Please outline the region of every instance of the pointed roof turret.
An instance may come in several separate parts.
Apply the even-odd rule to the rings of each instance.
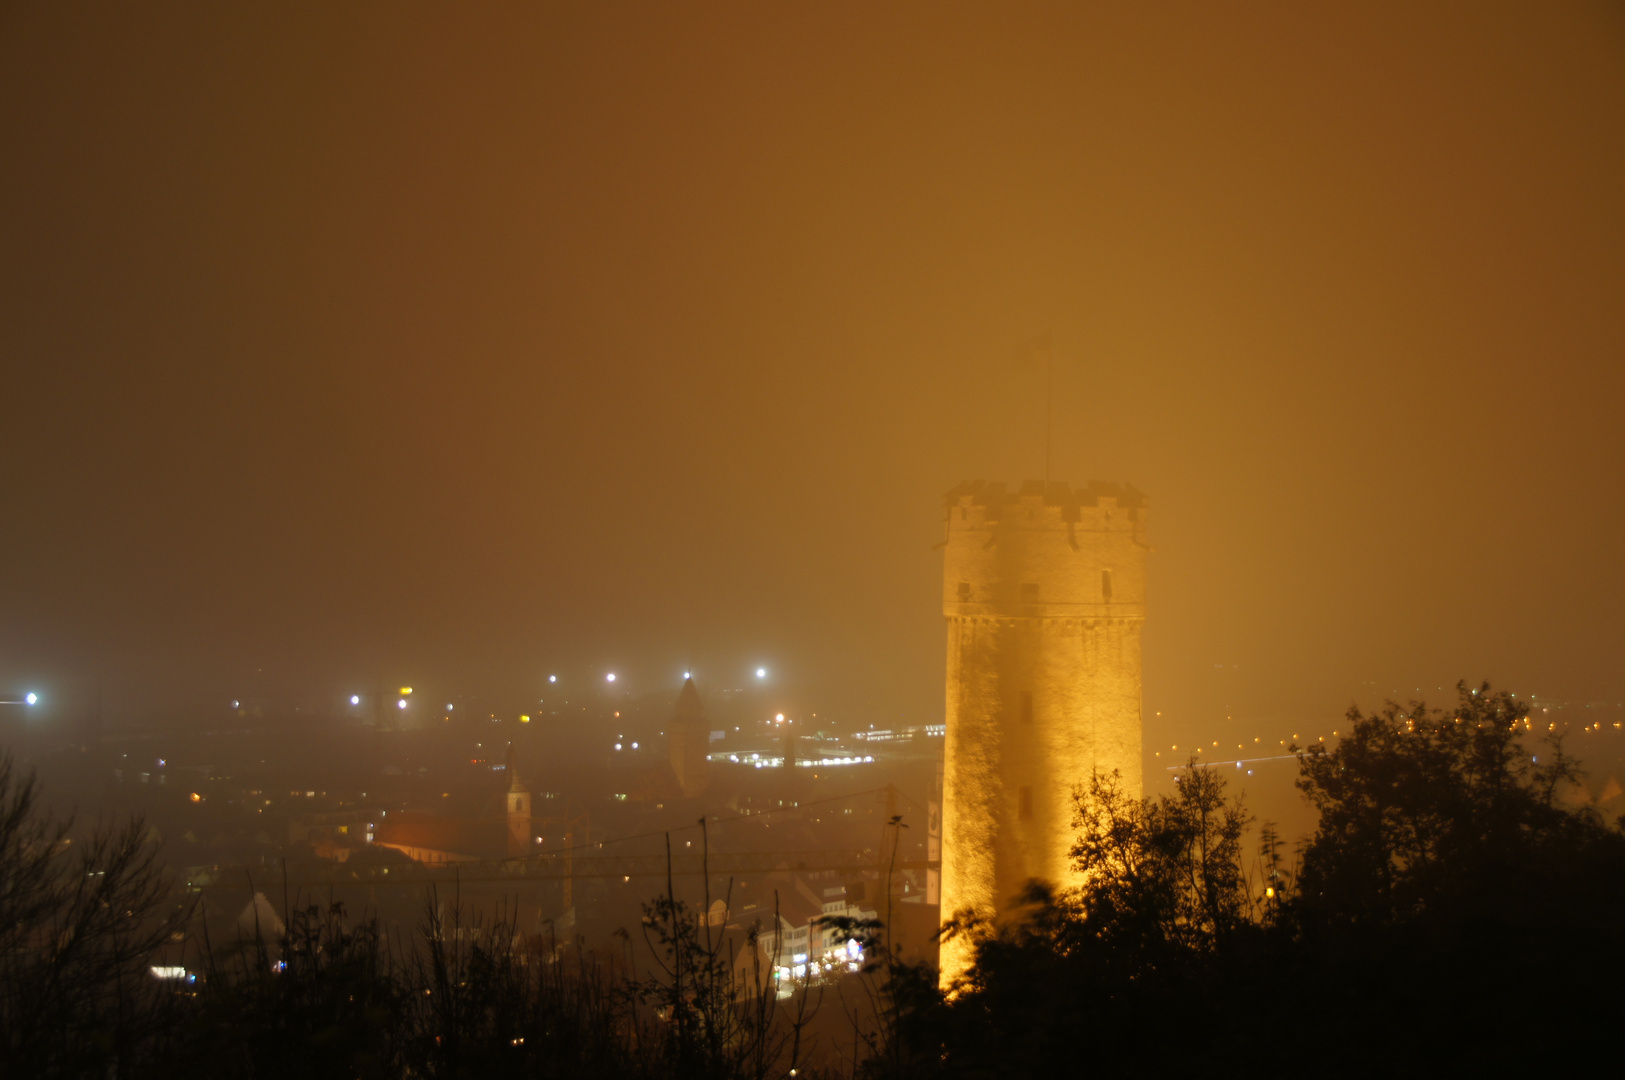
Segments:
[[[702,703],[692,678],[686,679],[677,699],[675,710],[679,717],[699,716],[703,709]]]

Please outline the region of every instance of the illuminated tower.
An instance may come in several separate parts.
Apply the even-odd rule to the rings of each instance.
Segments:
[[[943,603],[948,629],[941,908],[944,921],[965,908],[989,918],[999,915],[1028,880],[1037,878],[1063,886],[1078,883],[1070,865],[1072,790],[1095,770],[1120,770],[1126,794],[1141,794],[1141,633],[1145,612],[1145,500],[1133,488],[1096,482],[1084,488],[1029,482],[1016,494],[999,484],[963,484],[948,493]],[[969,965],[970,948],[957,938],[942,944],[941,971],[944,986]]]

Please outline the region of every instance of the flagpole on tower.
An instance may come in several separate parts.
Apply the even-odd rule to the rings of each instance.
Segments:
[[[1047,495],[1051,474],[1053,439],[1053,355],[1052,330],[1047,330],[1044,334],[1030,339],[1018,346],[1013,355],[1016,363],[1026,366],[1039,359],[1041,354],[1045,375],[1044,409],[1045,413],[1044,484]]]
[[[1053,342],[1051,329],[1046,335],[1045,361],[1046,373],[1046,429],[1044,482],[1046,499],[1048,495],[1051,476],[1052,441],[1053,385]]]

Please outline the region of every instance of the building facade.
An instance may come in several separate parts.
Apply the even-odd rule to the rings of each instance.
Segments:
[[[963,910],[997,919],[1030,879],[1066,886],[1079,883],[1071,866],[1072,792],[1096,770],[1120,772],[1126,793],[1141,794],[1141,631],[1146,611],[1145,498],[1131,487],[1096,482],[1084,487],[1030,482],[1017,491],[981,482],[961,485],[947,494],[943,605],[947,623],[946,741],[943,777],[941,912],[944,922]],[[941,970],[944,987],[968,967],[971,945],[957,937],[942,943]]]

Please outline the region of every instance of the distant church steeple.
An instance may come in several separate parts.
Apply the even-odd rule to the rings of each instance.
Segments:
[[[687,678],[679,694],[673,718],[670,723],[668,742],[670,762],[684,797],[693,798],[704,794],[709,782],[708,767],[709,728],[703,714],[703,705],[692,678]]]
[[[522,782],[517,765],[518,757],[516,746],[510,741],[506,753],[506,770],[511,781],[506,796],[506,813],[508,828],[507,850],[510,857],[528,854],[531,847],[531,792]]]

